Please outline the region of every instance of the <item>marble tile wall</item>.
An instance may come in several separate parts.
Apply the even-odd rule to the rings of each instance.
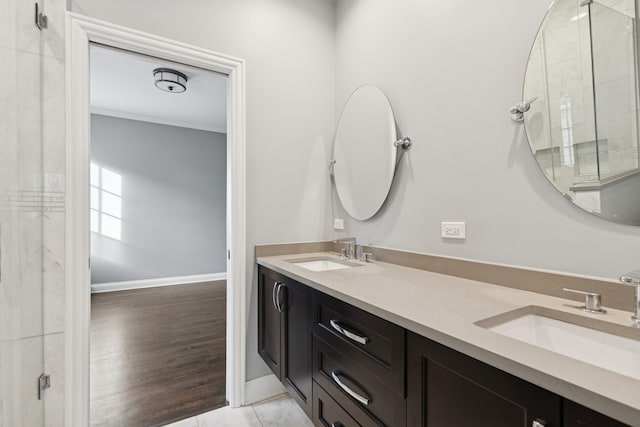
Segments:
[[[48,18],[48,28],[39,32],[34,23],[35,2],[30,0],[0,0],[0,60],[5,84],[0,87],[0,426],[63,426],[64,292],[64,249],[65,95],[64,28],[65,0],[40,0],[40,6]],[[52,385],[41,402],[37,398],[37,377],[44,372],[51,374]]]

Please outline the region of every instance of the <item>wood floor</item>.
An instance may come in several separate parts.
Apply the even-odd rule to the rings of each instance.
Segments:
[[[91,359],[90,414],[92,426],[144,427],[162,425],[209,411],[225,405],[225,379],[226,281],[212,282],[96,294],[92,294],[91,333]]]

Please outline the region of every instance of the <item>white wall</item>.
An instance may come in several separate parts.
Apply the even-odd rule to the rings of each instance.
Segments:
[[[101,224],[97,222],[91,236],[92,284],[175,277],[226,272],[226,181],[227,173],[226,138],[225,134],[93,114],[91,122],[91,154],[93,167],[102,169],[118,175],[121,180],[121,197],[112,197],[121,207],[119,240],[99,228]],[[99,204],[94,211],[100,212]]]
[[[500,0],[489,3],[454,0],[341,0],[337,3],[336,66],[336,112],[340,110],[351,91],[363,83],[377,84],[390,96],[403,134],[413,136],[414,146],[403,161],[394,191],[385,210],[371,221],[364,223],[348,220],[344,234],[357,236],[364,243],[418,251],[612,278],[640,265],[640,228],[606,222],[576,208],[561,196],[538,170],[521,127],[510,122],[508,109],[521,99],[522,83],[528,55],[539,25],[550,2]],[[440,238],[440,221],[467,221],[467,242],[447,242]],[[337,215],[345,216],[335,198],[333,204]]]
[[[334,4],[327,0],[189,0],[176,2],[149,0],[128,1],[124,0],[71,0],[72,11],[245,59],[247,63],[247,226],[248,297],[251,301],[248,314],[247,361],[247,380],[267,374],[268,370],[257,354],[256,268],[254,264],[254,247],[255,243],[318,240],[328,234],[329,183],[326,166],[327,152],[334,124]]]

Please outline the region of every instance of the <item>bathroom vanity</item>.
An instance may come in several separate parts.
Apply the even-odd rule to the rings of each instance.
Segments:
[[[565,426],[640,426],[640,380],[603,369],[503,335],[477,323],[485,319],[529,305],[544,307],[573,316],[591,318],[562,299],[380,262],[364,263],[342,261],[334,254],[325,253],[258,257],[258,347],[260,355],[316,426],[406,426],[410,427],[495,426]],[[607,320],[623,324],[628,313],[612,310]]]

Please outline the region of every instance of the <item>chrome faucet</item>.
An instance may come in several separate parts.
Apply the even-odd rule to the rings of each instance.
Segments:
[[[620,282],[626,285],[632,286],[636,286],[635,299],[635,313],[631,318],[640,326],[640,270],[635,270],[620,276]]]
[[[357,246],[355,237],[348,237],[346,238],[341,238],[336,240],[335,242],[338,243],[347,243],[348,245],[347,254],[347,259],[352,260],[356,259],[356,248]]]

